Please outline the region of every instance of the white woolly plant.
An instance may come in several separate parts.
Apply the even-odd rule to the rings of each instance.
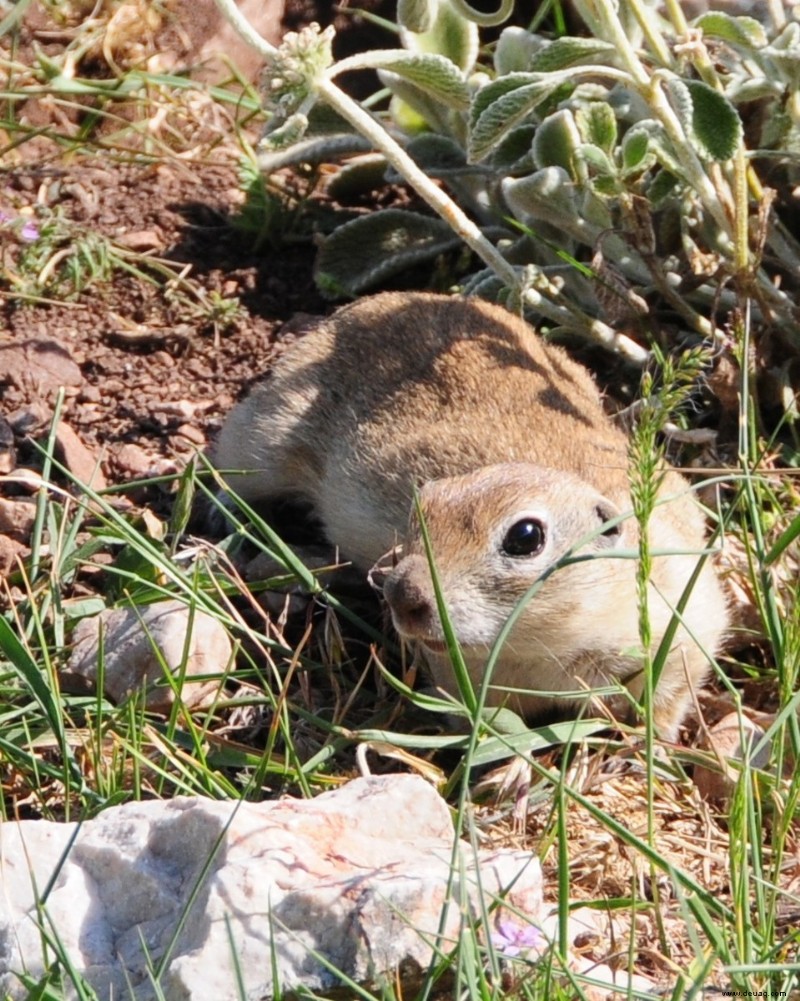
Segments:
[[[800,146],[800,24],[788,20],[779,0],[767,4],[766,22],[713,11],[687,24],[678,0],[666,0],[666,16],[645,0],[573,0],[589,31],[586,37],[547,38],[517,27],[502,30],[490,64],[478,62],[479,24],[503,22],[514,4],[504,0],[495,15],[479,14],[463,0],[399,0],[398,21],[403,48],[370,51],[333,63],[330,29],[309,28],[287,36],[277,51],[253,34],[231,0],[216,0],[228,17],[268,58],[266,102],[271,121],[262,144],[262,168],[268,173],[288,164],[341,161],[340,181],[355,182],[362,171],[374,179],[377,154],[385,163],[387,180],[403,177],[441,217],[390,209],[343,223],[321,244],[316,273],[321,290],[333,295],[356,295],[402,269],[465,241],[485,264],[465,281],[468,289],[521,302],[551,329],[581,333],[642,362],[647,352],[624,332],[649,323],[650,312],[676,314],[684,327],[704,337],[716,336],[733,308],[747,301],[755,317],[778,324],[793,345],[800,345],[800,330],[792,297],[800,267],[800,243],[781,219],[752,162],[766,163],[789,191],[797,181],[795,164]],[[341,73],[358,69],[376,69],[392,97],[386,112],[370,113],[342,92],[333,80]]]

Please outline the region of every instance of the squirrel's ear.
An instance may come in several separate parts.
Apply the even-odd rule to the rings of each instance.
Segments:
[[[596,505],[595,512],[600,524],[600,529],[597,539],[598,544],[607,547],[615,546],[621,543],[623,532],[623,521],[620,511],[612,502],[605,498],[601,498]]]

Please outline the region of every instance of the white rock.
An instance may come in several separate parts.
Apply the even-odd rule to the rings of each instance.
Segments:
[[[594,909],[587,906],[572,910],[568,916],[567,927],[569,967],[581,977],[581,988],[588,1001],[627,1001],[657,994],[659,989],[654,982],[638,974],[630,974],[625,970],[615,970],[597,958],[625,954],[631,931],[628,919],[614,912]],[[552,942],[558,942],[560,922],[557,907],[541,921],[541,927],[547,939]]]
[[[477,869],[486,907],[502,895],[514,912],[538,921],[542,907],[541,873],[537,857],[513,849],[480,853],[477,863],[467,842],[457,842],[453,895],[446,905],[446,891],[454,850],[454,833],[447,805],[423,779],[408,774],[357,779],[342,788],[307,801],[286,800],[256,804],[223,802],[184,797],[165,802],[132,803],[109,809],[83,825],[30,821],[0,823],[0,995],[16,1000],[27,996],[14,974],[23,968],[36,977],[45,969],[39,915],[48,933],[55,929],[75,967],[102,998],[181,1001],[238,1001],[234,961],[240,966],[247,999],[260,999],[301,986],[318,992],[344,985],[330,966],[362,984],[374,986],[398,970],[411,975],[431,961],[441,918],[445,912],[443,949],[448,950],[461,936],[465,919],[476,923],[481,913]],[[148,976],[146,950],[154,967],[164,961],[158,995]],[[41,912],[36,898],[55,880]],[[273,964],[280,983],[273,984]]]
[[[67,665],[61,675],[65,688],[74,688],[78,682],[84,687],[95,688],[99,671],[101,643],[104,693],[116,703],[146,685],[149,689],[146,696],[147,708],[155,712],[168,712],[174,701],[174,693],[165,678],[161,657],[176,679],[186,678],[181,689],[181,699],[188,708],[210,705],[221,685],[218,679],[196,683],[190,680],[193,676],[217,674],[221,676],[232,668],[232,647],[229,637],[219,622],[210,615],[198,609],[192,611],[178,600],[168,600],[134,608],[110,609],[80,622],[73,633],[74,646]]]
[[[578,963],[578,969],[588,980],[598,982],[590,984],[582,984],[582,990],[587,1001],[627,1001],[631,999],[650,998],[657,994],[657,985],[649,979],[636,974],[629,975],[625,970],[612,970],[607,964],[597,964],[587,960]]]

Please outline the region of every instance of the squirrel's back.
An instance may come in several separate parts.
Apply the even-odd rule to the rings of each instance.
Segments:
[[[627,493],[627,440],[604,413],[600,396],[588,372],[558,347],[544,343],[521,318],[481,300],[417,293],[384,293],[341,308],[291,345],[280,358],[268,379],[232,411],[223,429],[215,455],[218,467],[249,471],[231,479],[232,486],[250,500],[271,500],[286,494],[302,495],[318,510],[329,536],[350,558],[363,565],[377,559],[406,523],[413,485],[501,462],[526,462],[571,472],[622,504]]]

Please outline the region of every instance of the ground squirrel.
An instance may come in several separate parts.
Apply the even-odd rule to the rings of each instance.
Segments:
[[[398,632],[421,648],[437,686],[456,691],[429,573],[411,500],[417,486],[444,597],[473,682],[479,685],[490,648],[520,598],[538,578],[580,541],[576,556],[593,557],[555,569],[523,610],[495,664],[489,704],[505,704],[531,718],[566,693],[625,681],[637,695],[642,685],[635,559],[621,557],[637,548],[638,530],[630,512],[627,439],[604,412],[592,377],[561,349],[543,342],[522,319],[485,301],[420,293],[385,293],[344,306],[286,349],[271,373],[226,419],[215,453],[217,468],[249,471],[229,478],[230,485],[250,503],[295,498],[311,503],[330,542],[365,572],[400,540],[405,540],[399,563],[387,575],[384,590]],[[707,562],[691,594],[655,694],[655,723],[662,737],[672,740],[727,626],[723,589]],[[704,518],[682,476],[666,473],[649,530],[655,557],[648,602],[655,650],[705,546]]]

